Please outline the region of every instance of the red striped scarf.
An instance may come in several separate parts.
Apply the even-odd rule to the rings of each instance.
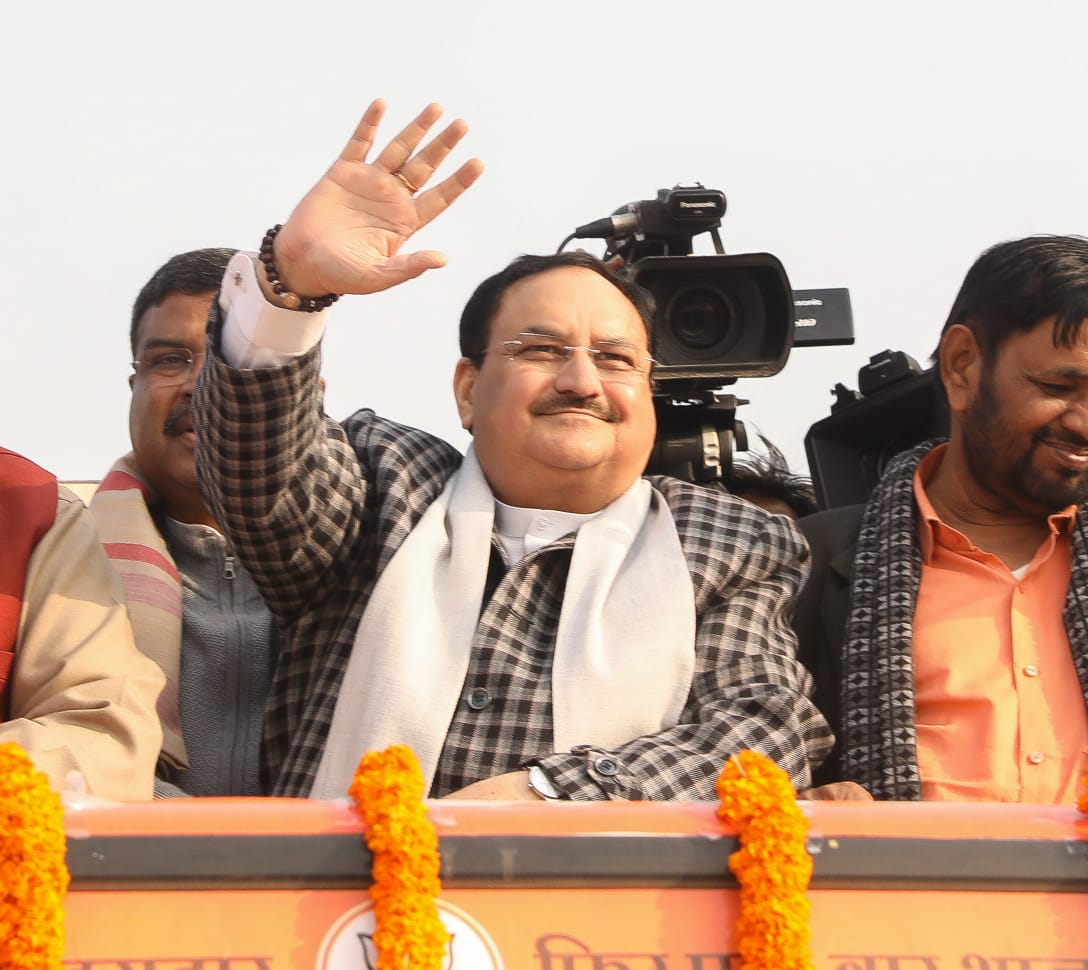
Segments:
[[[188,768],[188,761],[181,732],[178,704],[178,686],[180,673],[182,620],[182,589],[179,573],[148,508],[156,502],[155,494],[140,472],[131,452],[116,462],[98,488],[90,504],[103,545],[125,587],[127,604],[138,648],[162,669],[168,680],[156,706],[165,733],[160,761],[172,768]]]

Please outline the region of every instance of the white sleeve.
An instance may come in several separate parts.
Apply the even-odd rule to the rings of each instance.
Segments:
[[[265,299],[256,276],[256,253],[238,252],[230,261],[225,272],[219,298],[219,305],[223,315],[221,338],[221,351],[226,363],[238,369],[256,369],[280,366],[307,352],[319,343],[324,335],[326,310],[310,313],[276,307]]]

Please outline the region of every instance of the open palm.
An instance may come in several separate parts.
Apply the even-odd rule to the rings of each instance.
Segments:
[[[341,155],[297,206],[275,241],[275,257],[281,280],[295,293],[313,297],[327,292],[361,294],[381,291],[446,263],[444,255],[435,251],[399,252],[411,235],[443,212],[480,176],[483,166],[476,158],[464,163],[454,173],[432,187],[425,188],[437,168],[467,132],[467,124],[457,119],[415,154],[416,149],[442,113],[437,104],[429,105],[370,162],[366,161],[385,110],[384,101],[372,102]]]

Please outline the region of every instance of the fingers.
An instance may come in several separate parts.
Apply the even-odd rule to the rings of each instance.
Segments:
[[[461,119],[456,119],[417,153],[413,153],[440,117],[443,109],[436,103],[431,103],[385,147],[372,165],[394,175],[412,196],[421,191],[437,169],[468,132],[468,125]],[[370,104],[339,159],[349,163],[364,163],[373,146],[378,128],[384,116],[386,107],[384,100],[376,99]],[[473,159],[439,186],[439,197],[429,203],[431,210],[425,221],[430,220],[474,182],[483,167]],[[439,199],[445,200],[443,205],[437,205]]]
[[[850,800],[859,801],[874,801],[872,796],[866,789],[853,782],[846,781],[831,783],[808,789],[798,794],[798,799],[811,800],[846,801]]]
[[[396,267],[403,272],[406,278],[414,278],[429,270],[444,267],[448,261],[444,253],[432,250],[424,250],[406,254],[404,254],[395,258],[395,263],[400,264]]]
[[[374,164],[390,172],[400,169],[407,161],[418,145],[441,115],[442,109],[437,103],[431,103],[385,147]],[[413,178],[412,180],[417,186],[422,184]]]
[[[483,172],[483,163],[475,158],[466,162],[454,173],[416,198],[416,209],[421,226],[427,224],[448,208],[462,193],[472,186]]]
[[[441,252],[430,250],[425,250],[407,254],[402,254],[391,257],[379,266],[375,267],[373,277],[368,283],[368,292],[379,292],[419,276],[428,270],[444,267],[447,262],[446,256]]]
[[[439,166],[462,139],[468,131],[468,125],[461,119],[457,119],[414,156],[406,157],[396,169],[418,189],[422,188],[432,176]]]
[[[368,107],[357,127],[341,154],[341,159],[348,162],[364,162],[373,145],[374,138],[385,112],[386,105],[382,99],[375,99]]]

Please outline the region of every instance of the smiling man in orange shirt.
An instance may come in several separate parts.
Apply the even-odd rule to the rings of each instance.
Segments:
[[[813,572],[795,618],[803,657],[818,680],[817,699],[839,739],[821,780],[852,779],[880,798],[1073,802],[1088,747],[1088,442],[1088,238],[1037,235],[993,246],[971,268],[950,313],[935,357],[951,414],[949,440],[922,444],[896,458],[865,505],[832,510],[801,521],[814,552]]]

